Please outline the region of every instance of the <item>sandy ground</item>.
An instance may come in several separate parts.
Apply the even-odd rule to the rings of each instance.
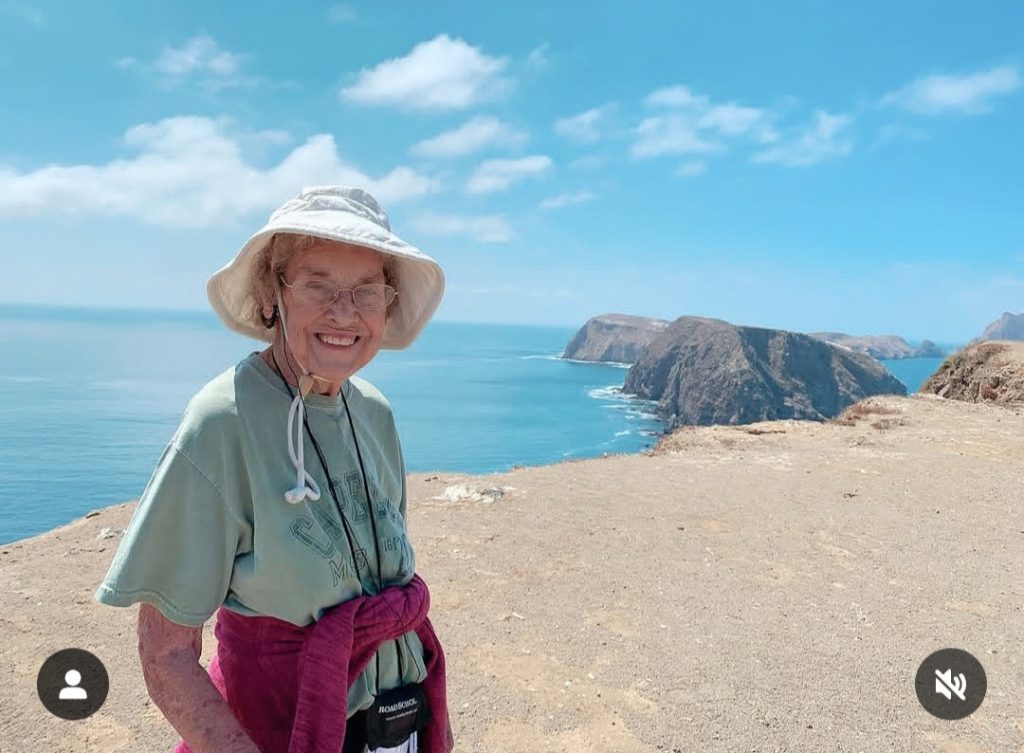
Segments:
[[[970,404],[918,396],[872,398],[862,417],[848,425],[787,422],[680,430],[659,453],[571,462],[485,477],[440,473],[410,475],[410,525],[422,573],[433,591],[433,618],[448,655],[452,720],[459,751],[517,752],[558,751],[859,751],[1024,752],[1024,671],[1021,561],[1024,554],[1024,409]],[[0,752],[169,751],[177,738],[145,693],[135,653],[134,611],[105,608],[90,600],[119,540],[97,538],[103,528],[123,529],[132,507],[121,504],[36,538],[0,547],[0,612],[5,636],[0,674]],[[44,657],[68,645],[86,648],[104,660],[113,677],[109,698],[100,713],[82,722],[63,722],[46,714],[35,694],[35,676]],[[946,646],[965,648],[981,660],[988,674],[988,695],[976,714],[955,723],[933,719],[918,705],[912,683],[917,666],[930,652]],[[435,500],[446,488],[459,484],[514,487],[493,502]],[[211,655],[214,637],[208,634],[203,659]]]

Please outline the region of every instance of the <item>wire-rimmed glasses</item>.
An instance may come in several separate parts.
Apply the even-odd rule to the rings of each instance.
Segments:
[[[385,283],[369,283],[360,285],[352,289],[341,288],[324,279],[299,277],[294,283],[289,283],[281,275],[280,280],[287,287],[300,299],[313,305],[324,308],[332,306],[343,292],[349,293],[353,304],[357,309],[367,311],[382,311],[392,304],[398,293],[394,288]]]

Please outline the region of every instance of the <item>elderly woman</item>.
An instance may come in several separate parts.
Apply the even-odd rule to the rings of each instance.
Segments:
[[[388,750],[446,752],[452,747],[446,704],[443,653],[426,615],[430,596],[415,571],[414,553],[407,535],[405,465],[390,406],[374,385],[354,375],[382,349],[409,347],[435,311],[443,295],[444,277],[439,264],[392,233],[386,216],[372,196],[359,189],[333,186],[310,189],[283,205],[207,285],[212,306],[230,329],[271,343],[205,385],[190,401],[178,430],[162,454],[96,598],[112,607],[138,604],[139,653],[149,695],[182,737],[178,753],[278,753]],[[200,665],[203,624],[215,613],[218,648],[207,673]]]

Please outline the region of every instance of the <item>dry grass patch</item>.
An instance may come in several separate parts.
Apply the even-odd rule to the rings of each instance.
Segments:
[[[858,420],[868,418],[869,416],[880,415],[885,416],[896,415],[900,413],[898,409],[888,406],[873,403],[868,400],[862,400],[848,407],[837,417],[831,420],[830,423],[848,426],[856,425]],[[891,428],[891,426],[880,427],[875,425],[884,422],[879,420],[871,424],[877,428]],[[897,421],[891,425],[896,425],[900,422]]]
[[[880,431],[894,428],[897,426],[903,425],[904,422],[898,418],[890,418],[886,419],[879,419],[871,423],[870,426]]]

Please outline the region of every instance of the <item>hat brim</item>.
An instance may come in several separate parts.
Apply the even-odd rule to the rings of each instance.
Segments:
[[[443,297],[445,282],[444,274],[439,264],[420,250],[378,225],[358,216],[328,211],[305,211],[301,217],[286,217],[270,221],[247,241],[232,261],[210,277],[207,286],[208,299],[221,320],[232,330],[258,340],[273,342],[273,330],[266,328],[259,317],[256,299],[253,294],[253,265],[259,253],[275,233],[288,233],[315,237],[364,247],[392,257],[397,297],[384,328],[381,345],[385,349],[403,349],[410,346],[438,308]]]

